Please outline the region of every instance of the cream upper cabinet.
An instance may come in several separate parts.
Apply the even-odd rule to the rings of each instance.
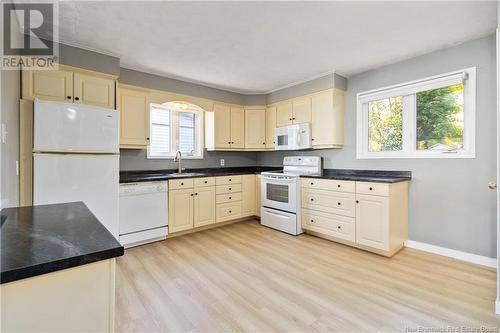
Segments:
[[[249,175],[242,175],[242,188],[241,193],[242,191],[241,213],[242,217],[255,215],[255,177],[254,173]]]
[[[311,100],[310,96],[305,98],[299,99],[294,101],[292,105],[293,107],[293,113],[292,120],[294,124],[303,123],[310,123],[311,121]]]
[[[98,106],[106,108],[115,108],[115,80],[79,73],[74,73],[74,102],[79,103]]]
[[[194,192],[194,227],[198,227],[216,223],[215,222],[215,213],[216,195],[215,186],[208,186],[204,187],[195,187]]]
[[[117,108],[120,113],[120,146],[127,148],[138,148],[143,149],[148,145],[149,135],[149,117],[148,96],[148,92],[139,88],[135,88],[130,86],[123,86],[119,85],[117,92]]]
[[[277,126],[276,123],[276,106],[272,106],[274,107],[268,107],[266,110],[266,118],[265,122],[266,128],[266,148],[274,148],[275,146],[275,130]]]
[[[343,146],[344,142],[344,95],[342,92],[334,90],[330,90],[315,94],[311,97],[312,112],[312,140],[313,148],[339,148]]]
[[[356,238],[358,243],[364,245],[386,251],[389,250],[389,198],[380,196],[368,195],[361,195],[359,193],[356,197]]]
[[[266,147],[266,109],[245,109],[245,148],[256,149],[262,149]]]
[[[66,101],[73,102],[73,72],[64,70],[22,70],[22,98],[32,100],[35,98],[58,101]]]
[[[277,105],[276,108],[276,119],[277,127],[280,127],[288,125],[293,124],[293,105],[294,104],[286,102],[288,103],[282,103]]]
[[[245,109],[238,107],[231,107],[231,148],[245,148]]]
[[[193,223],[193,217],[194,197],[193,188],[188,188],[190,189],[173,190],[169,192],[168,204],[169,208],[169,233],[172,233],[192,229],[194,224]]]
[[[214,126],[215,148],[231,148],[231,109],[229,106],[220,104],[214,104],[213,110],[214,122]]]
[[[63,65],[59,65],[59,70],[44,70],[40,71],[22,70],[22,98],[30,100],[37,98],[48,100],[62,101],[79,103],[108,108],[115,108],[115,77],[111,75],[102,73],[95,72]]]

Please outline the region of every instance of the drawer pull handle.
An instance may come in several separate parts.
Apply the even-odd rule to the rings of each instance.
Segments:
[[[313,181],[312,183],[311,181],[310,185],[314,185]]]
[[[229,209],[229,213],[232,213],[231,209],[230,211]]]
[[[229,200],[233,199],[231,198],[233,197],[229,197]]]
[[[338,188],[342,187],[340,186],[342,185],[338,185]]]
[[[182,182],[181,185],[182,186],[185,184]]]
[[[205,180],[204,183],[207,184],[209,182]]]
[[[371,187],[368,189],[371,191],[374,189]]]
[[[230,178],[229,181],[232,181]]]
[[[341,226],[338,226],[338,229],[341,229]]]
[[[338,202],[338,206],[342,205],[340,204],[342,203]]]
[[[230,187],[229,190],[232,190]]]

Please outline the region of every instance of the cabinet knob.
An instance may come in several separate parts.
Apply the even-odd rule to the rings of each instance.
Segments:
[[[338,185],[338,188],[342,187],[340,186],[342,185]]]
[[[233,189],[229,188],[230,191]]]
[[[228,179],[228,181],[232,181],[232,179]]]
[[[341,226],[338,226],[338,229],[341,229]]]
[[[231,198],[233,197],[229,197],[229,200],[233,199]]]
[[[371,186],[369,189],[370,191],[374,189],[372,188]]]
[[[151,139],[148,137],[145,139],[149,141]]]
[[[234,144],[234,142],[231,142],[231,144]]]
[[[229,142],[228,140],[228,144],[231,144],[230,140]]]
[[[265,145],[267,143],[264,142],[261,144]]]
[[[65,98],[70,99],[71,99],[71,96],[68,96]]]
[[[312,183],[311,181],[310,185],[314,185],[313,181]]]
[[[229,213],[232,213],[231,209],[230,211],[229,209]]]
[[[199,193],[195,193],[196,197],[198,194]]]
[[[207,184],[209,182],[205,180],[204,183]]]
[[[314,141],[314,138],[311,138],[311,141]]]
[[[311,219],[311,223],[314,223],[314,221],[315,220]]]
[[[292,120],[292,118],[289,118],[289,120]]]
[[[193,193],[191,193],[190,196],[193,196]]]
[[[183,184],[185,183],[181,182],[181,186],[185,185]]]
[[[356,200],[356,203],[359,203],[359,200]]]
[[[310,198],[310,201],[314,201],[314,198]]]
[[[77,101],[79,100],[79,97],[77,97],[73,98]]]
[[[340,204],[342,203],[338,202],[338,206],[342,205]]]
[[[297,118],[293,117],[292,120],[295,120]]]

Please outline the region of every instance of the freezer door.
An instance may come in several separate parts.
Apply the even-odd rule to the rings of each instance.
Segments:
[[[106,228],[118,239],[119,223],[118,217],[119,211],[118,207],[119,201],[119,155],[96,155],[74,154],[61,155],[51,154],[35,154],[33,169],[33,201],[35,205],[83,201]]]
[[[119,112],[114,110],[88,106],[79,104],[44,101],[36,99],[34,107],[34,150],[41,152],[56,152],[119,153]]]

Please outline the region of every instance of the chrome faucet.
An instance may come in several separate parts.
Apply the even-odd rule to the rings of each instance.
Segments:
[[[178,162],[178,173],[182,173],[182,169],[181,164],[182,154],[180,150],[179,149],[176,153],[175,157],[174,158],[173,162]]]

